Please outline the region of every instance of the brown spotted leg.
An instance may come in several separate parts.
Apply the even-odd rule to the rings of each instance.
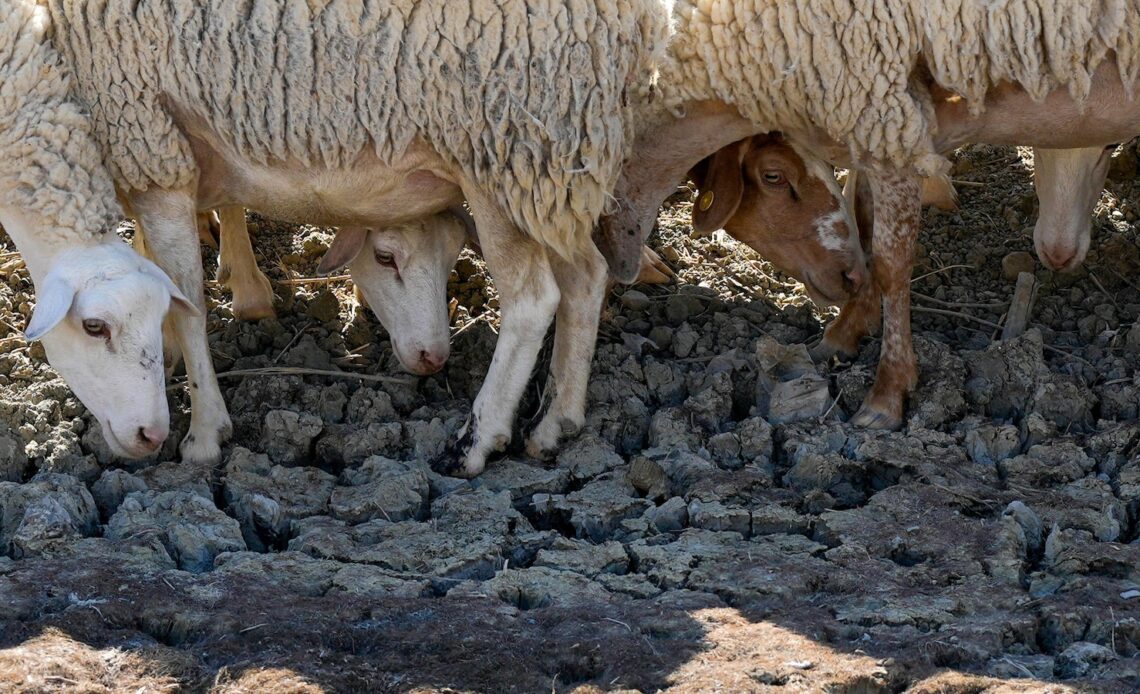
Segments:
[[[905,398],[917,381],[916,357],[913,350],[910,319],[910,283],[915,245],[921,223],[920,178],[915,174],[892,171],[870,173],[870,177],[876,208],[872,264],[873,280],[882,296],[883,315],[883,334],[880,358],[874,385],[851,422],[859,426],[884,429],[896,428],[902,424]]]

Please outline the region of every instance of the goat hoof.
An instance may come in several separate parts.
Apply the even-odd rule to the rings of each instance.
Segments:
[[[882,409],[878,406],[865,402],[849,423],[862,428],[884,430],[896,430],[902,427],[902,415]]]

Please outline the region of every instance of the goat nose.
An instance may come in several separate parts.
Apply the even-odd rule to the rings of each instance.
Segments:
[[[153,426],[139,427],[137,434],[138,442],[145,448],[151,451],[157,450],[167,438],[168,433],[165,427]]]
[[[850,283],[851,288],[853,292],[858,291],[863,285],[867,278],[867,272],[865,266],[858,265],[845,272],[844,276]]]
[[[1059,270],[1066,269],[1073,261],[1077,254],[1077,249],[1073,247],[1059,246],[1044,246],[1041,250],[1041,260],[1052,270]]]

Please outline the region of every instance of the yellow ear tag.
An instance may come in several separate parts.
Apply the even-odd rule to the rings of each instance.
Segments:
[[[698,201],[698,205],[699,211],[704,212],[711,208],[715,198],[715,194],[713,190],[709,190],[699,196]]]

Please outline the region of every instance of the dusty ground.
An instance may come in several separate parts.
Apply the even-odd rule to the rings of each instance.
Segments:
[[[400,376],[388,343],[366,311],[351,311],[347,284],[285,284],[310,275],[329,236],[311,228],[296,234],[260,220],[254,237],[280,297],[280,320],[245,325],[231,321],[222,290],[211,286],[213,351],[222,382],[237,429],[220,466],[196,470],[175,462],[176,434],[157,461],[111,461],[93,422],[43,361],[43,351],[18,337],[32,303],[29,282],[15,255],[0,260],[0,596],[0,691],[751,691],[1135,691],[1140,684],[1140,305],[1135,152],[1118,156],[1085,271],[1062,277],[1036,268],[1041,284],[1030,332],[1005,346],[994,341],[1014,284],[1005,274],[1027,260],[1035,205],[1026,165],[1013,149],[976,148],[962,153],[955,168],[964,210],[929,214],[914,291],[922,383],[901,433],[867,433],[843,425],[869,384],[878,343],[869,340],[856,363],[812,368],[796,346],[818,338],[824,319],[792,284],[728,238],[688,239],[683,194],[664,212],[655,244],[679,273],[677,285],[633,289],[610,299],[595,360],[587,430],[548,465],[508,455],[471,484],[430,471],[468,408],[492,355],[497,304],[477,261],[465,256],[457,269],[454,353],[445,372],[400,383],[366,380],[368,375]],[[339,371],[339,376],[266,375],[269,366]],[[536,381],[522,407],[522,424],[533,423],[542,382]],[[175,430],[186,428],[186,395],[174,387]]]

